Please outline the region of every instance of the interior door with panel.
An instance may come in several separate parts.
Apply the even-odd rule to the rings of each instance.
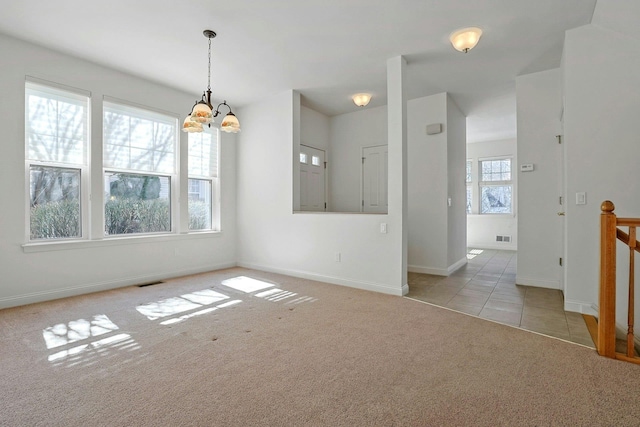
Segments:
[[[388,145],[383,146],[363,147],[362,156],[362,211],[366,213],[388,213]]]
[[[326,164],[324,151],[310,146],[300,145],[300,209],[303,211],[326,211],[325,181],[325,172]]]

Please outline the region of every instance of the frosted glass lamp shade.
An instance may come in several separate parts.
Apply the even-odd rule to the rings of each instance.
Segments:
[[[191,115],[191,120],[202,124],[206,124],[210,123],[213,119],[213,114],[211,109],[205,102],[201,101],[194,106]]]
[[[188,115],[185,119],[183,123],[182,131],[185,132],[191,133],[198,132],[203,132],[203,129],[202,124],[196,121],[193,121],[191,115]]]
[[[230,133],[236,133],[240,131],[240,127],[239,122],[237,118],[234,114],[230,112],[224,118],[221,124],[220,129],[225,132]]]
[[[465,53],[476,46],[482,34],[482,29],[475,27],[470,27],[459,30],[450,35],[450,40],[454,48],[457,50]]]
[[[361,93],[353,95],[352,99],[355,104],[356,105],[360,107],[366,106],[370,101],[371,97],[371,95],[366,93]]]

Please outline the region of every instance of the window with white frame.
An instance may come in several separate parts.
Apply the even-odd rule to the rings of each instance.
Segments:
[[[166,114],[105,100],[103,118],[103,146],[105,235],[121,235],[141,233],[155,233],[172,232],[172,187],[176,179],[176,153],[178,137],[177,118]]]
[[[217,229],[217,222],[214,216],[215,202],[215,193],[218,187],[217,183],[218,173],[218,150],[219,132],[217,128],[210,128],[201,133],[188,133],[188,191],[189,231]]]
[[[82,183],[88,180],[87,168],[89,131],[89,93],[57,85],[42,84],[34,79],[25,83],[25,113],[26,167],[28,187],[29,211],[28,229],[29,240],[81,238],[86,235],[87,223],[84,212],[88,202],[88,186]]]
[[[498,158],[500,159],[479,160],[480,172],[480,180],[479,184],[480,196],[480,213],[485,214],[508,214],[512,213],[512,188],[513,190],[511,171],[511,158]]]
[[[466,163],[466,212],[471,215],[472,212],[472,160],[467,160]]]

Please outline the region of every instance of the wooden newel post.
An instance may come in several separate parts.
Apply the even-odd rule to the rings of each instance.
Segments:
[[[601,256],[600,265],[599,315],[598,324],[598,335],[597,350],[599,354],[606,357],[615,358],[616,354],[616,335],[615,330],[616,310],[615,305],[616,283],[616,233],[617,228],[616,221],[616,217],[613,212],[615,208],[614,204],[610,201],[604,201],[601,206],[601,227],[600,252]]]

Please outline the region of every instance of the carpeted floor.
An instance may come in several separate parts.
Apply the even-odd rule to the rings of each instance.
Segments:
[[[566,425],[636,426],[640,424],[640,366],[602,358],[587,348],[408,299],[239,268],[191,276],[148,287],[133,287],[0,311],[0,426],[353,426],[533,426]]]

